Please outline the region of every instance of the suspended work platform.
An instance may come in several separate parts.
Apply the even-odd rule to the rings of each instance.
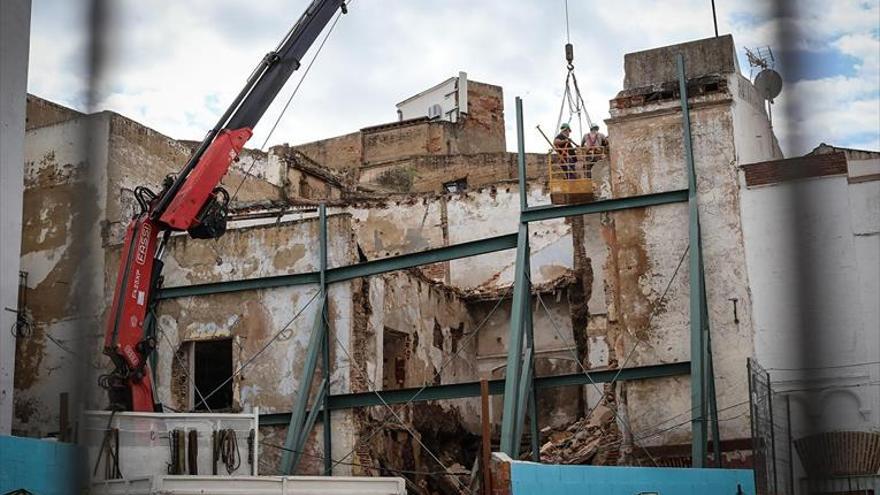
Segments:
[[[607,148],[603,146],[596,147],[578,147],[573,152],[569,150],[551,150],[547,158],[548,175],[551,203],[555,205],[588,203],[595,200],[594,187],[592,172],[593,167],[598,161],[603,160],[607,157]]]

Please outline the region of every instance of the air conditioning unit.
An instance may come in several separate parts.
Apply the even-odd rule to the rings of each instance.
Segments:
[[[442,107],[438,104],[434,104],[428,107],[428,112],[427,112],[429,119],[436,119],[441,117],[443,112]]]

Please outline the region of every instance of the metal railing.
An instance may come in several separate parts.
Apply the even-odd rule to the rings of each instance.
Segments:
[[[551,193],[564,194],[589,194],[593,192],[592,175],[593,164],[607,157],[607,149],[603,147],[579,147],[577,148],[561,148],[551,149],[547,156],[548,175]]]

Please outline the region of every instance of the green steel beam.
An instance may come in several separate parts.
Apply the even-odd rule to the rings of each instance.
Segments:
[[[395,271],[417,267],[423,265],[469,257],[510,249],[517,248],[517,234],[509,234],[477,240],[414,253],[370,261],[353,265],[329,269],[327,273],[327,283],[333,283]]]
[[[288,286],[316,284],[320,282],[320,272],[308,272],[299,274],[283,275],[238,280],[170,287],[160,289],[157,295],[158,300],[186,297],[265,289]]]
[[[517,154],[518,180],[520,199],[520,212],[528,210],[527,185],[527,173],[525,155],[523,112],[522,109],[522,99],[517,96],[515,100],[516,118],[517,144]]]
[[[528,223],[521,218],[528,208],[527,193],[527,173],[525,160],[522,100],[518,96],[516,100],[516,121],[518,144],[518,185],[520,200],[520,216],[515,263],[514,288],[512,299],[507,346],[507,359],[505,373],[500,450],[515,459],[519,456],[521,440],[522,417],[528,404],[528,391],[532,389],[532,376],[527,373],[530,367],[527,363],[524,371],[522,356],[523,344],[527,322],[531,320],[531,296],[529,276],[530,258]],[[530,364],[532,349],[528,345],[526,353]],[[524,393],[521,387],[527,387]]]
[[[509,327],[507,352],[508,354],[505,372],[505,387],[502,418],[501,443],[500,450],[513,458],[518,458],[517,418],[519,418],[518,406],[520,402],[519,395],[522,364],[522,355],[524,335],[524,326],[523,317],[526,311],[530,310],[530,295],[526,270],[529,255],[528,230],[528,223],[520,223],[518,237],[515,269],[514,290]]]
[[[705,301],[705,290],[702,269],[701,237],[697,196],[696,170],[694,161],[686,80],[685,62],[682,54],[677,54],[677,62],[682,118],[683,140],[688,179],[689,226],[690,322],[690,346],[691,360],[693,364],[691,374],[691,397],[692,411],[696,411],[692,417],[692,466],[696,468],[705,468],[707,437],[705,389],[705,350],[703,308]]]
[[[330,454],[332,450],[332,432],[328,399],[330,394],[331,361],[330,360],[330,328],[326,328],[328,319],[326,301],[321,310],[325,328],[323,334],[322,357],[322,372],[323,380],[319,394],[320,399],[316,400],[316,404],[321,402],[323,411],[322,422],[325,427],[323,428],[324,456],[324,475],[332,475],[332,459]],[[326,205],[322,203],[319,207],[319,239],[320,243],[319,258],[320,290],[323,294],[327,294],[327,286],[326,273],[328,265],[328,237]],[[298,450],[300,452],[314,424],[314,419],[310,418],[303,433],[302,444]]]
[[[307,417],[305,424],[300,433],[299,437],[296,442],[295,453],[296,454],[291,473],[295,473],[302,458],[302,454],[305,450],[305,446],[319,414],[322,413],[322,421],[323,425],[329,425],[329,410],[322,406],[321,408],[314,408],[309,411]],[[326,396],[329,386],[328,380],[324,378],[317,391],[317,395],[315,399],[315,404],[326,404]],[[323,430],[328,430],[332,428],[324,427]],[[326,458],[331,456],[323,456]]]
[[[430,264],[438,262],[447,261],[516,248],[517,234],[507,234],[428,250],[420,252],[370,261],[353,265],[328,269],[326,273],[326,283],[332,283]],[[158,294],[158,299],[164,299],[273,288],[279,287],[320,283],[320,271],[306,273],[263,277],[241,280],[172,287],[161,289]]]
[[[289,421],[287,433],[279,469],[282,474],[293,474],[296,466],[301,458],[300,452],[296,450],[297,444],[302,435],[304,430],[309,393],[324,339],[323,334],[326,330],[324,323],[324,309],[326,305],[326,293],[321,293],[319,299],[320,306],[316,312],[314,327],[309,340],[308,351],[302,372],[299,377],[299,389],[294,401],[293,411],[289,416]]]
[[[530,207],[521,214],[521,221],[527,223],[565,217],[613,211],[683,202],[688,201],[688,190],[684,189],[657,193],[597,201],[589,203],[557,206]]]
[[[524,352],[521,376],[519,383],[518,402],[516,411],[517,415],[515,419],[514,429],[513,446],[516,450],[516,458],[518,458],[521,450],[522,436],[522,432],[525,422],[526,415],[529,409],[531,392],[533,391],[533,370],[532,366],[533,360],[533,348],[528,346]]]
[[[331,410],[342,410],[376,406],[381,406],[386,403],[390,405],[437,400],[451,400],[476,397],[480,397],[480,382],[465,382],[454,384],[448,384],[373,392],[364,392],[333,395],[329,396],[329,406]],[[584,372],[534,378],[535,390],[541,390],[572,386],[583,386],[592,383],[609,383],[618,373],[616,369],[591,371],[588,377]],[[617,381],[630,381],[688,375],[690,371],[690,362],[681,362],[646,366],[625,368],[619,372]],[[267,413],[260,415],[260,425],[285,425],[289,423],[290,413]],[[489,395],[504,395],[505,379],[496,379],[489,381]]]

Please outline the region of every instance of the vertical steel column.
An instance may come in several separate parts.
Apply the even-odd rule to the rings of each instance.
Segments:
[[[524,331],[524,324],[523,317],[529,305],[530,295],[528,291],[525,267],[525,260],[528,256],[528,225],[520,222],[517,245],[516,266],[508,342],[508,351],[505,381],[504,400],[502,418],[501,451],[514,458],[518,458],[520,438],[517,436],[520,398],[519,394],[523,360],[522,356]]]
[[[524,135],[524,129],[522,105],[522,98],[516,97],[515,101],[516,113],[517,149],[518,180],[519,188],[521,213],[528,208],[527,193],[527,172],[525,158]]]
[[[705,421],[707,405],[705,399],[705,348],[703,314],[702,305],[705,298],[705,290],[701,267],[701,255],[700,228],[697,197],[697,185],[690,126],[687,89],[687,83],[684,58],[682,54],[678,54],[676,58],[679,82],[684,148],[686,163],[688,171],[689,205],[689,254],[690,298],[691,362],[692,462],[693,467],[704,467],[706,458],[707,425]]]
[[[526,321],[531,319],[530,294],[528,276],[529,243],[528,224],[520,221],[518,231],[514,286],[511,308],[511,317],[509,329],[507,366],[506,367],[504,401],[502,417],[501,451],[514,458],[518,458],[521,438],[523,409],[527,407],[528,391],[533,388],[531,368],[531,352],[526,352],[530,362],[524,370],[522,355]],[[521,212],[528,207],[527,197],[522,106],[522,100],[517,96],[516,107],[518,150],[519,188]]]
[[[706,330],[706,350],[707,372],[707,389],[709,412],[711,421],[714,461],[715,468],[723,468],[723,463],[721,453],[721,444],[720,429],[716,396],[714,368],[714,356],[711,345],[711,334],[707,325]],[[704,318],[707,322],[706,312],[704,312]]]
[[[324,475],[332,475],[332,458],[331,454],[332,440],[331,415],[329,407],[331,366],[330,355],[330,329],[327,325],[328,303],[327,293],[326,272],[328,265],[328,241],[326,205],[322,203],[319,207],[319,239],[320,245],[319,250],[320,290],[323,295],[323,303],[320,309],[325,328],[323,332],[323,356],[322,360],[323,366],[323,394],[321,403],[323,411],[322,424],[324,451]],[[317,407],[318,401],[313,407]]]
[[[299,388],[291,415],[280,464],[281,474],[294,474],[302,457],[302,451],[317,417],[318,410],[323,405],[324,417],[326,421],[324,439],[326,449],[328,440],[329,409],[327,405],[329,382],[329,358],[324,360],[324,378],[321,383],[317,398],[310,414],[306,417],[309,395],[320,354],[326,356],[329,352],[328,337],[329,333],[326,326],[326,315],[327,301],[326,286],[323,282],[319,288],[318,303],[313,330],[309,340],[308,351],[301,376]],[[320,205],[320,230],[319,263],[322,272],[320,281],[325,282],[324,273],[326,266],[326,214],[324,205]],[[325,470],[330,456],[330,452],[325,452]]]
[[[535,350],[533,326],[533,318],[531,296],[531,284],[529,280],[528,289],[529,298],[528,300],[527,313],[524,319],[527,346],[530,351],[529,355],[530,359],[525,364],[529,369],[528,379],[529,383],[528,407],[530,426],[530,441],[532,452],[532,460],[535,462],[540,462],[540,446],[537,404],[537,391],[534,380],[535,374]],[[530,275],[530,261],[527,257],[527,262],[526,273]]]
[[[527,303],[524,308],[526,312],[524,318],[527,347],[532,350],[530,359],[525,365],[529,367],[528,402],[528,410],[530,421],[530,436],[532,451],[532,459],[536,462],[540,462],[540,449],[537,406],[537,390],[534,384],[534,362],[535,358],[531,296],[531,282],[527,277]],[[517,162],[518,168],[518,179],[520,194],[520,203],[521,213],[528,209],[527,170],[525,156],[524,133],[524,123],[521,97],[516,97]],[[530,249],[527,245],[527,251],[525,273],[530,276]]]

